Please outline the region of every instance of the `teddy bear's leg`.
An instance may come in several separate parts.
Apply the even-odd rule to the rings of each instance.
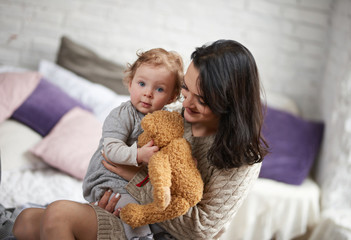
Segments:
[[[176,197],[172,196],[172,199],[170,204],[169,205],[162,213],[161,219],[159,219],[155,222],[160,222],[166,220],[175,218],[182,215],[186,213],[190,207],[188,201],[181,197]]]
[[[148,205],[129,204],[122,209],[120,215],[121,219],[128,224],[134,228],[144,225],[149,224],[160,222],[180,216],[186,213],[190,207],[187,201],[180,197],[173,197],[172,195],[172,200],[168,207],[164,210],[160,210],[160,208],[153,203],[147,204]]]
[[[120,213],[120,217],[123,221],[129,225],[134,228],[149,224],[150,224],[150,214],[157,214],[161,210],[154,204],[156,203],[151,203],[146,205],[142,205],[136,204],[131,203],[122,208]]]

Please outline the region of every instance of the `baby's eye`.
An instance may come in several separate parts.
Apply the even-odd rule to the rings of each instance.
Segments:
[[[143,82],[138,82],[138,85],[142,87],[146,86],[145,85],[145,83]]]
[[[162,88],[157,88],[157,92],[163,92],[165,90]]]

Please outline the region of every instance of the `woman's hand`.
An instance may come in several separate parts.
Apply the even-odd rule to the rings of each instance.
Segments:
[[[114,173],[115,173],[128,181],[130,181],[136,174],[140,169],[141,167],[132,166],[115,164],[116,163],[111,162],[105,155],[103,152],[102,154],[105,159],[102,163],[105,167],[105,168]]]
[[[102,208],[116,216],[119,217],[120,209],[118,209],[114,210],[116,205],[121,197],[119,193],[117,193],[113,196],[111,197],[112,192],[113,191],[109,190],[105,192],[101,199],[97,202],[93,203],[93,204],[98,206]]]

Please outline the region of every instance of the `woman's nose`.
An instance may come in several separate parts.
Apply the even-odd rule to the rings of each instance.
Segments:
[[[187,93],[188,94],[183,94],[184,99],[183,100],[183,106],[186,107],[191,107],[193,103],[193,98],[191,94]]]

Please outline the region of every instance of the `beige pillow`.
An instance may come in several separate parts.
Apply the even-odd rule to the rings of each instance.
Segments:
[[[61,43],[56,60],[57,64],[95,83],[98,83],[107,87],[119,94],[129,95],[128,89],[126,87],[123,83],[123,79],[124,73],[125,68],[123,66],[101,57],[96,53],[90,49],[75,42],[64,35],[61,39]]]
[[[23,124],[12,119],[8,119],[1,123],[0,124],[0,141],[1,159],[2,171],[13,170],[33,169],[37,169],[42,168],[47,166],[41,159],[35,156],[31,153],[28,150],[42,140],[42,137],[36,132],[30,128]]]

